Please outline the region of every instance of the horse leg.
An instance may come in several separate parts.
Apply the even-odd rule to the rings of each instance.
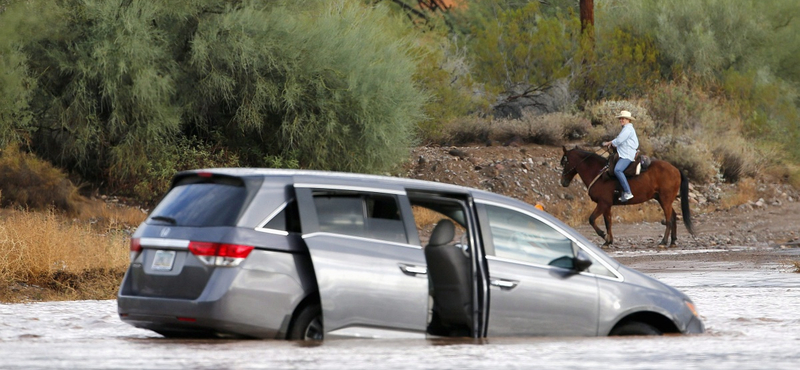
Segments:
[[[671,238],[671,242],[670,247],[676,247],[677,235],[677,213],[676,213],[673,208],[672,213],[672,223]]]
[[[603,214],[605,226],[606,226],[607,235],[605,239],[606,241],[605,245],[610,245],[613,243],[612,222],[611,211],[611,207],[607,207]]]
[[[596,219],[601,215],[599,214],[603,213],[601,209],[599,204],[598,204],[589,217],[589,223],[594,229],[599,236],[605,240],[606,235],[596,224]]]
[[[671,202],[668,203],[664,200],[660,200],[660,204],[664,213],[666,224],[666,228],[662,239],[658,246],[661,247],[667,247],[667,242],[671,232],[673,231],[676,218]],[[673,236],[673,242],[674,240],[674,234]]]

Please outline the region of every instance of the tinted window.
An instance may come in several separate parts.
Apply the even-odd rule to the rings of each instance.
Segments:
[[[590,256],[591,261],[592,259],[592,264],[587,271],[594,274],[598,275],[607,276],[613,278],[617,276],[614,274],[600,263],[598,259]]]
[[[291,200],[287,205],[264,226],[265,228],[290,232],[301,232],[300,225],[299,214],[297,208],[297,203],[295,200]]]
[[[561,233],[537,219],[526,214],[504,208],[486,205],[495,253],[495,256],[530,263],[555,266],[566,268],[572,268],[572,258],[574,254],[572,241]]]
[[[326,193],[313,195],[320,227],[320,231],[406,243],[407,239],[404,226],[401,218],[396,197],[383,195],[345,194]]]
[[[159,222],[164,222],[180,226],[234,226],[247,195],[244,184],[194,183],[174,187],[153,211],[148,222],[152,223]]]

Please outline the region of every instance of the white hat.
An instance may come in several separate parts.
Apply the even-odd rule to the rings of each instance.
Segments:
[[[625,110],[622,110],[618,116],[615,117],[618,118],[626,118],[632,121],[635,120],[632,116],[630,112]]]

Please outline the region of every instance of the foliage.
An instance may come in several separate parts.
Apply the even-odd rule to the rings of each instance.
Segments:
[[[145,169],[139,177],[128,182],[121,182],[113,184],[115,188],[125,193],[133,194],[139,200],[146,203],[152,203],[160,199],[169,188],[173,175],[177,172],[185,170],[203,168],[236,167],[240,166],[240,160],[237,154],[231,152],[224,147],[216,147],[200,142],[196,137],[179,139],[174,150],[159,153],[160,157],[152,157],[148,159]],[[266,162],[272,166],[275,162]]]
[[[393,166],[412,143],[414,126],[421,117],[420,110],[425,97],[414,84],[415,60],[412,56],[412,39],[399,37],[405,29],[397,20],[390,18],[379,8],[363,8],[344,0],[316,6],[309,2],[309,10],[300,12],[282,6],[262,12],[255,9],[237,9],[199,23],[189,58],[193,85],[186,88],[184,115],[198,133],[216,133],[226,139],[225,144],[241,153],[246,163],[254,163],[267,156],[295,156],[301,167],[362,172],[377,172]]]
[[[474,70],[477,78],[496,91],[508,91],[519,85],[540,88],[560,78],[567,77],[571,73],[570,63],[578,48],[577,42],[580,31],[580,21],[575,14],[559,11],[549,16],[544,14],[539,2],[527,2],[524,6],[516,7],[493,4],[479,17],[475,16],[477,24],[473,26],[471,32],[474,36],[474,42],[471,49],[474,57]]]
[[[273,164],[361,172],[380,172],[397,164],[413,141],[416,124],[423,118],[422,109],[426,97],[413,78],[417,70],[417,48],[407,26],[380,6],[368,7],[355,0],[338,0],[331,2],[200,0],[177,3],[163,1],[115,3],[97,0],[73,0],[55,3],[35,0],[15,3],[1,16],[0,33],[16,35],[0,43],[2,50],[19,50],[0,62],[10,67],[8,90],[13,102],[0,104],[0,122],[4,138],[29,131],[30,145],[45,158],[79,172],[93,181],[126,184],[148,178],[162,178],[165,172],[174,171],[175,155],[183,137],[196,137],[199,144],[237,154],[242,165],[263,166],[265,157]]]
[[[746,137],[772,141],[783,144],[796,159],[800,159],[800,149],[797,145],[800,140],[800,126],[796,124],[800,119],[800,110],[797,105],[798,91],[785,83],[770,76],[752,70],[748,72],[727,71],[724,75],[723,88],[726,96],[735,102],[735,108],[738,114],[744,121],[742,132]]]
[[[467,59],[466,48],[459,37],[455,36],[450,39],[431,32],[419,37],[421,63],[414,77],[428,96],[424,106],[425,119],[421,120],[418,125],[418,134],[423,141],[430,141],[441,134],[443,126],[442,122],[448,122],[458,117],[467,115],[471,111],[482,110],[486,105],[479,96],[474,95],[471,89],[475,86]]]
[[[771,29],[774,25],[763,10],[773,6],[773,2],[750,0],[739,1],[734,5],[726,0],[679,0],[669,1],[647,0],[621,0],[599,7],[596,15],[598,28],[603,27],[602,34],[614,29],[630,27],[637,35],[652,37],[659,50],[659,59],[663,71],[670,73],[676,69],[688,71],[695,75],[712,78],[728,68],[746,69],[760,65],[767,59],[766,54],[773,46],[769,45]],[[790,2],[781,1],[779,6],[788,7]]]
[[[628,98],[643,95],[654,84],[659,80],[661,73],[657,62],[658,50],[650,36],[636,36],[626,27],[612,29],[607,33],[597,35],[593,44],[589,38],[581,38],[580,60],[583,62],[576,69],[580,75],[573,80],[573,87],[577,89],[583,99],[589,101],[611,98]]]

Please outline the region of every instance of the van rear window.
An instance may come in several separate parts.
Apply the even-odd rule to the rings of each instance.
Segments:
[[[247,192],[243,183],[231,183],[203,182],[201,183],[191,183],[175,186],[151,213],[148,223],[166,223],[178,226],[235,226],[239,214],[247,196]]]

